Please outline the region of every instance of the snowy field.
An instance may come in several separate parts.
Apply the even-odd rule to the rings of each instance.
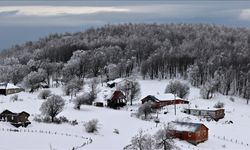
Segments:
[[[35,131],[43,130],[44,131],[56,132],[57,134],[51,134],[23,132],[12,132],[2,131],[1,129],[16,129],[7,123],[0,122],[0,137],[1,140],[0,149],[8,150],[33,149],[45,150],[51,147],[58,150],[65,149],[67,150],[79,146],[87,140],[81,137],[92,138],[93,142],[79,149],[98,150],[120,150],[130,143],[131,138],[141,129],[148,133],[153,134],[162,127],[162,124],[155,128],[155,122],[144,121],[131,116],[131,113],[135,113],[139,105],[140,101],[134,102],[135,106],[127,106],[121,110],[115,110],[107,108],[101,108],[93,106],[82,106],[80,110],[75,110],[69,96],[65,96],[60,88],[51,88],[52,93],[62,95],[66,101],[66,105],[63,112],[57,116],[65,116],[70,120],[76,120],[80,123],[74,126],[67,124],[52,124],[38,123],[33,121],[34,115],[40,114],[39,108],[43,101],[43,100],[37,98],[39,91],[32,94],[23,92],[18,94],[23,101],[13,102],[9,100],[11,96],[0,96],[0,111],[7,109],[16,112],[26,111],[31,114],[30,118],[31,124],[26,128],[18,128],[21,130],[25,129]],[[188,105],[177,105],[177,116],[174,115],[174,106],[170,106],[166,107],[160,112],[159,116],[161,123],[167,123],[176,120],[185,120],[193,122],[200,122],[206,125],[209,129],[209,140],[196,146],[195,146],[183,141],[176,139],[176,145],[184,150],[188,149],[199,150],[219,149],[244,150],[250,149],[250,145],[246,146],[250,143],[249,121],[250,123],[250,105],[246,105],[246,100],[235,97],[235,102],[230,101],[228,96],[223,96],[217,93],[214,98],[210,100],[204,100],[200,98],[199,89],[192,87],[188,99],[191,102],[190,107],[194,107],[196,105],[202,108],[211,108],[219,101],[225,103],[225,117],[217,122],[211,121],[209,122],[203,119],[182,113],[181,110]],[[168,81],[164,80],[140,80],[139,82],[141,86],[141,98],[142,98],[148,95],[163,94]],[[91,134],[84,131],[83,123],[92,119],[99,119],[99,133]],[[99,93],[97,101],[103,101],[104,95],[109,95],[110,89],[104,86],[99,85]],[[119,129],[119,134],[113,133],[114,129]],[[225,122],[231,120],[234,124],[225,124]],[[66,133],[73,136],[65,136]],[[169,113],[164,114],[165,110]],[[64,132],[64,136],[60,134]],[[15,144],[11,143],[15,140]],[[78,135],[76,137],[72,135]]]

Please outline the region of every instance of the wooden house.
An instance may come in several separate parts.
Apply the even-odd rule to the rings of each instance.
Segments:
[[[178,97],[175,97],[174,94],[168,93],[169,94],[155,95],[149,95],[144,98],[141,100],[142,104],[146,102],[151,101],[153,103],[153,107],[158,109],[159,108],[169,105],[182,104],[189,104],[189,101],[182,99]]]
[[[124,92],[119,91],[115,91],[112,95],[110,99],[108,99],[107,104],[107,106],[112,108],[117,109],[117,108],[125,106],[127,102],[126,100],[126,96],[122,93]]]
[[[209,130],[204,124],[198,123],[180,122],[172,122],[169,124],[173,127],[172,132],[172,133],[175,138],[180,138],[178,139],[184,140],[195,145],[196,145],[207,140],[208,140],[208,130]]]
[[[8,110],[4,110],[0,115],[0,121],[3,121],[10,122],[13,126],[18,127],[22,126],[25,127],[29,125],[30,124],[30,120],[29,122],[28,118],[30,115],[26,112],[14,113]]]
[[[10,83],[0,83],[0,95],[8,95],[21,92],[22,91],[23,91],[25,90],[21,88]]]
[[[189,108],[185,108],[183,112],[187,114],[188,114],[196,116],[200,116],[209,119],[207,120],[212,120],[210,119],[217,121],[220,119],[224,118],[225,115],[224,110],[225,109],[219,109],[215,108],[211,109],[205,109]]]

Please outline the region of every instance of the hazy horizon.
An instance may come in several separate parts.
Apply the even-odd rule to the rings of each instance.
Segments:
[[[33,41],[52,33],[58,33],[82,31],[90,27],[95,27],[107,24],[136,23],[202,23],[220,25],[232,27],[250,27],[250,2],[246,1],[229,2],[221,1],[154,1],[128,1],[123,0],[117,1],[88,1],[76,1],[72,2],[64,1],[0,1],[0,49],[8,48],[13,45],[23,43],[27,41]]]

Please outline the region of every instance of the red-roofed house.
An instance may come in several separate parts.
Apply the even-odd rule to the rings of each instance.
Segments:
[[[180,122],[172,122],[169,124],[173,127],[172,132],[173,130],[173,136],[182,140],[186,140],[186,141],[195,145],[196,145],[207,140],[208,140],[208,129],[204,124],[198,123]]]
[[[153,107],[156,108],[160,108],[168,105],[181,104],[189,104],[189,101],[182,99],[178,97],[175,97],[174,94],[168,93],[167,94],[157,95],[149,95],[142,99],[142,104],[149,101],[153,102]]]
[[[112,95],[110,99],[109,98],[107,102],[108,107],[110,107],[116,109],[120,107],[121,107],[125,106],[127,101],[126,102],[126,98],[124,94],[122,93],[124,92],[119,91],[115,91]]]

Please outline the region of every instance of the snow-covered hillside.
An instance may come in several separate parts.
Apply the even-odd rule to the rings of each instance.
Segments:
[[[155,128],[155,123],[152,121],[144,121],[131,116],[131,114],[135,112],[140,105],[140,101],[134,102],[134,106],[127,106],[120,110],[114,110],[106,107],[102,108],[93,106],[82,105],[80,110],[75,110],[69,96],[64,95],[61,88],[51,88],[52,93],[60,95],[66,100],[66,105],[63,111],[59,116],[64,116],[71,120],[76,120],[80,123],[74,126],[67,124],[52,124],[40,123],[33,121],[34,116],[41,113],[39,109],[44,100],[38,99],[39,91],[32,93],[33,94],[24,92],[18,94],[20,99],[24,100],[15,102],[10,101],[11,96],[0,96],[0,111],[7,109],[16,112],[26,111],[31,114],[30,118],[31,124],[26,128],[18,128],[21,130],[26,130],[26,132],[10,132],[5,129],[17,129],[6,122],[0,122],[0,138],[1,140],[0,149],[9,150],[23,149],[27,150],[40,149],[50,149],[50,147],[57,149],[69,149],[73,147],[77,147],[89,141],[84,138],[91,138],[93,142],[79,149],[98,150],[116,150],[123,149],[126,145],[130,144],[131,137],[138,133],[140,129],[147,133],[153,134],[162,127],[163,123],[167,123],[176,120],[186,120],[192,122],[201,122],[209,128],[209,140],[196,146],[195,146],[183,141],[176,139],[176,145],[182,149],[206,150],[213,149],[250,149],[250,133],[248,133],[250,118],[250,106],[245,104],[245,100],[235,97],[234,96],[235,102],[230,101],[229,96],[225,96],[218,94],[211,100],[204,100],[200,98],[199,89],[192,87],[188,99],[191,103],[190,106],[184,105],[177,105],[177,116],[174,115],[174,106],[167,106],[160,112],[159,117],[162,124]],[[194,107],[195,105],[199,107],[208,107],[212,108],[218,101],[225,103],[225,117],[217,122],[213,121],[209,122],[200,118],[182,113],[181,110],[185,107]],[[164,80],[159,81],[155,80],[141,80],[139,81],[141,88],[141,98],[142,98],[150,94],[163,94],[168,81]],[[98,133],[92,134],[86,132],[83,127],[83,123],[92,119],[99,119],[99,129]],[[103,101],[105,95],[109,97],[111,88],[99,85],[99,92],[97,101]],[[112,133],[115,129],[119,129],[119,134]],[[224,122],[232,120],[234,124],[227,124]],[[41,133],[38,131],[46,131],[55,134]],[[167,110],[168,114],[164,114]],[[15,140],[15,144],[11,143]]]

